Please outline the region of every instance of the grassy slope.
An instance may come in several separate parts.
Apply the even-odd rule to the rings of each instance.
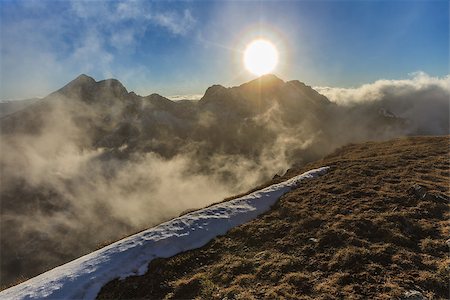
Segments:
[[[215,239],[202,248],[180,254],[168,259],[158,259],[151,262],[147,274],[109,283],[101,291],[98,298],[118,298],[183,299],[190,298],[213,299],[250,299],[367,298],[390,299],[401,296],[408,289],[420,290],[427,297],[447,298],[449,287],[448,256],[446,242],[449,232],[449,137],[418,137],[378,143],[371,142],[347,146],[322,160],[289,172],[275,181],[280,181],[315,167],[331,165],[332,169],[328,174],[308,182],[282,197],[268,213]],[[413,191],[412,186],[422,185],[429,192],[422,198],[421,191]]]

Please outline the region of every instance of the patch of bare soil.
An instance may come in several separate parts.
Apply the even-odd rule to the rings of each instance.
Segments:
[[[278,182],[313,168],[328,165],[333,167],[327,174],[304,184],[282,197],[269,212],[248,223],[233,229],[226,234],[213,240],[204,247],[168,258],[151,261],[147,274],[109,282],[98,295],[99,299],[123,298],[130,299],[324,299],[412,299],[414,295],[428,298],[447,299],[449,295],[449,259],[446,241],[449,236],[449,137],[413,137],[384,142],[371,142],[343,147],[324,159],[290,171],[282,177],[272,180]]]

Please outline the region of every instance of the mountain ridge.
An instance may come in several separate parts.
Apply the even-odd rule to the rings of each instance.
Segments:
[[[203,137],[212,135],[214,131],[222,131],[221,123],[231,119],[238,123],[226,126],[235,127],[235,131],[243,130],[247,131],[248,126],[266,126],[256,120],[257,116],[267,112],[277,104],[280,111],[275,114],[286,122],[294,124],[318,114],[323,114],[328,101],[325,96],[310,91],[311,87],[299,82],[294,89],[291,82],[287,83],[274,75],[265,75],[240,85],[226,88],[220,85],[213,85],[206,90],[204,96],[197,102],[177,102],[155,93],[147,96],[140,96],[127,90],[117,79],[109,79],[98,81],[87,75],[81,74],[60,89],[41,99],[33,109],[24,109],[14,115],[0,119],[0,129],[5,134],[41,132],[46,121],[55,109],[81,126],[85,127],[84,131],[94,140],[88,146],[112,148],[108,145],[120,145],[119,140],[129,140],[124,134],[134,132],[131,137],[140,152],[144,148],[165,155],[174,151],[161,152],[158,146],[137,145],[137,140],[155,138],[159,139],[168,134],[184,139],[188,136],[197,141],[203,140]],[[230,143],[243,143],[243,140],[237,140],[232,131],[228,130],[224,137],[228,140],[236,140]],[[221,148],[225,149],[230,147],[219,143]],[[104,142],[107,135],[109,142]],[[187,134],[188,129],[193,134]],[[163,141],[167,144],[173,141]],[[123,130],[124,126],[130,129]],[[181,147],[175,145],[171,148]],[[295,112],[301,115],[295,116]]]
[[[106,86],[118,90],[120,96],[132,93],[140,97],[146,98],[153,95],[157,95],[166,99],[172,101],[166,97],[156,93],[144,96],[139,95],[132,91],[128,92],[126,88],[118,79],[112,78],[97,81],[92,77],[83,73],[82,73],[58,90],[50,94],[57,93],[69,96],[78,96],[73,94],[73,89],[80,90],[84,90],[92,87],[96,85],[98,88]],[[236,86],[226,87],[219,84],[214,84],[206,89],[203,95],[203,97],[209,92],[214,92],[219,89],[222,90],[227,89],[251,87],[253,89],[257,86],[261,86],[265,89],[269,88],[278,87],[286,83],[293,82],[297,82],[306,87],[311,87],[297,80],[286,82],[279,78],[273,74],[266,74],[242,84]],[[81,94],[80,96],[86,96]]]

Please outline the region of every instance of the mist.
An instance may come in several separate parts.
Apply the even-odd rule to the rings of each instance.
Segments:
[[[2,265],[0,277],[4,286],[16,280],[32,276],[128,235],[165,221],[187,211],[200,208],[251,188],[286,168],[286,161],[260,157],[259,163],[239,154],[229,155],[219,151],[214,155],[199,154],[203,144],[190,143],[169,158],[155,152],[130,151],[127,143],[116,147],[91,147],[95,136],[81,119],[96,120],[102,116],[104,107],[93,107],[82,102],[65,99],[59,95],[38,107],[33,107],[32,118],[27,115],[20,116],[18,124],[9,121],[8,116],[3,121],[0,160],[2,183],[0,187],[2,209],[1,223]],[[108,108],[111,112],[123,110],[121,103]]]
[[[340,106],[351,108],[360,111],[376,108],[391,112],[397,117],[404,118],[408,123],[408,128],[404,134],[418,134],[439,135],[448,134],[449,130],[450,75],[443,77],[433,77],[423,72],[417,72],[410,74],[410,79],[396,80],[378,80],[372,83],[366,84],[356,88],[345,88],[315,87],[315,89]]]

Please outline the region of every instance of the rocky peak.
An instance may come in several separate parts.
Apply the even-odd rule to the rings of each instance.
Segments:
[[[200,101],[201,101],[210,97],[214,97],[224,93],[227,89],[221,85],[213,85],[207,89],[204,95],[201,99]]]
[[[169,99],[160,95],[156,93],[154,93],[145,97],[144,96],[144,101],[149,104],[151,105],[149,106],[156,109],[169,110],[174,107],[175,103]]]
[[[267,74],[248,82],[241,85],[238,88],[247,92],[268,92],[277,90],[282,87],[285,83],[285,82],[276,76],[272,74]]]
[[[321,94],[311,87],[302,82],[298,80],[287,81],[286,86],[295,93],[299,93],[308,100],[315,103],[322,104],[326,105],[331,103],[327,97]]]
[[[97,82],[99,88],[106,89],[112,91],[112,93],[118,97],[120,97],[124,96],[128,94],[127,90],[119,80],[115,79],[108,79]]]
[[[117,98],[122,99],[128,95],[126,88],[116,79],[108,79],[97,82],[91,77],[84,74],[81,74],[55,93],[55,94],[64,96],[73,99],[77,99],[89,103],[95,103],[107,101],[111,101]]]
[[[213,85],[207,89],[204,95],[199,101],[198,103],[201,105],[220,102],[229,98],[229,89],[228,89],[221,85]]]
[[[95,79],[94,78],[87,75],[83,73],[81,74],[74,79],[73,82],[80,81],[88,81],[95,82]]]
[[[322,108],[331,103],[328,99],[316,91],[311,87],[297,80],[286,82],[272,74],[267,74],[239,86],[228,88],[218,85],[214,85],[208,88],[200,101],[201,105],[218,110],[224,110],[231,109],[234,111],[240,111],[248,115],[259,113],[268,109],[276,103],[280,104],[284,110],[298,110],[302,111],[307,107]]]
[[[95,85],[96,81],[91,77],[84,74],[81,74],[67,84],[58,91],[63,92],[69,92],[72,90],[88,86],[92,86]]]

